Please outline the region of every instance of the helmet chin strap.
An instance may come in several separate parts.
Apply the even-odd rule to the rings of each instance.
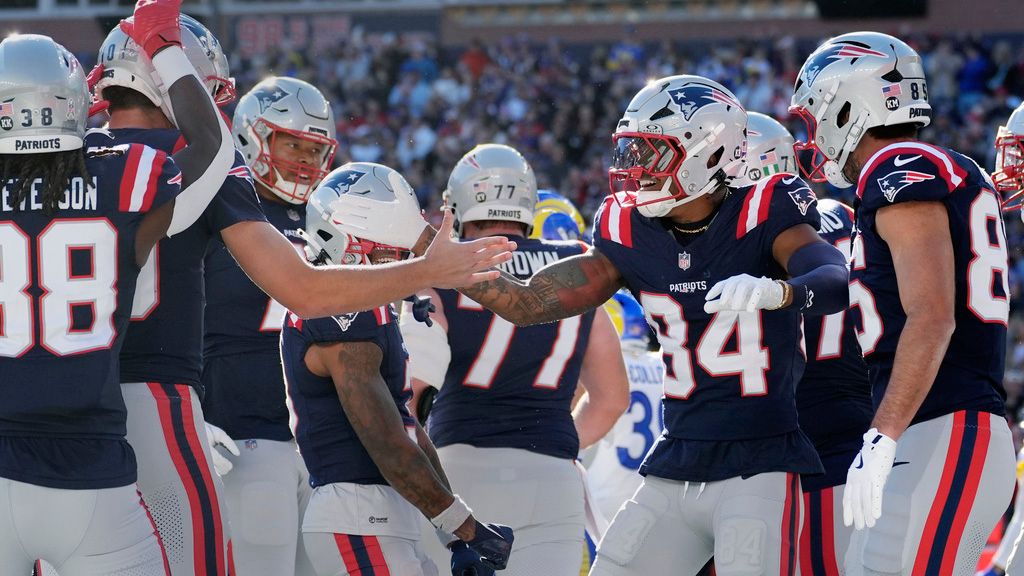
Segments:
[[[667,191],[672,181],[671,179],[666,179],[662,189],[654,194],[666,194],[664,201],[655,201],[648,204],[638,205],[637,208],[641,215],[650,218],[662,217],[666,215],[674,208],[692,201],[715,190],[721,183],[716,179],[712,179],[703,187],[694,194],[685,196],[674,201],[670,201],[674,197]]]
[[[837,159],[826,161],[824,168],[824,173],[830,184],[839,188],[844,189],[854,186],[855,182],[850,181],[843,172],[843,168],[846,164],[850,156],[860,141],[864,133],[863,125],[867,123],[868,115],[860,115],[853,123],[846,137],[841,153]]]
[[[269,188],[281,199],[291,204],[303,204],[312,191],[312,186],[308,184],[302,184],[285,179],[277,169],[271,164],[271,169],[275,175],[274,185]],[[283,184],[290,186],[294,193],[289,196],[277,187]]]

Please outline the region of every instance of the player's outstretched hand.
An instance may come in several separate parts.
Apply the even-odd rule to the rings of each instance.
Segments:
[[[493,268],[512,258],[511,251],[515,250],[517,244],[503,237],[489,237],[463,242],[452,238],[454,217],[450,211],[445,211],[442,224],[433,240],[424,253],[425,260],[430,264],[426,267],[431,275],[431,285],[438,288],[455,288],[466,287],[479,282],[494,280],[499,276],[499,271]]]
[[[223,476],[229,472],[233,468],[233,464],[216,449],[217,445],[222,446],[235,456],[240,456],[240,451],[236,444],[228,434],[218,427],[209,423],[204,423],[207,439],[210,447],[215,470],[219,475]]]
[[[705,312],[710,314],[724,310],[753,312],[759,309],[773,310],[779,308],[783,304],[784,292],[781,284],[771,279],[764,277],[757,278],[746,274],[740,274],[718,282],[706,294]]]
[[[843,496],[843,519],[846,526],[854,525],[857,530],[873,527],[882,513],[882,502],[884,486],[894,463],[897,444],[895,440],[879,432],[875,427],[863,434],[864,444],[849,469]]]
[[[162,49],[172,45],[181,46],[180,15],[181,0],[137,0],[132,19],[121,21],[120,28],[137,43],[151,60]]]

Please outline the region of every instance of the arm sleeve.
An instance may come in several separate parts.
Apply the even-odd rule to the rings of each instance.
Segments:
[[[167,235],[171,236],[185,230],[199,219],[221,186],[233,162],[234,150],[229,132],[211,97],[204,88],[191,64],[180,48],[173,46],[163,50],[153,58],[154,68],[169,87],[167,93],[173,115],[189,146],[175,154],[175,159],[182,173],[184,186],[175,203]]]

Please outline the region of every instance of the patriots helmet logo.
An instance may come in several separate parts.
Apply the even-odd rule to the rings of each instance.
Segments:
[[[332,177],[329,182],[324,183],[335,189],[339,195],[348,193],[352,185],[356,184],[365,174],[365,172],[356,170],[346,170]],[[367,189],[363,194],[370,191]]]
[[[870,56],[888,59],[889,55],[866,47],[848,43],[838,43],[827,46],[812,56],[810,60],[805,64],[804,80],[810,86],[824,69],[841,60],[848,59],[852,62],[859,58]]]
[[[279,86],[273,85],[271,86],[258,88],[252,92],[252,96],[256,99],[259,104],[261,114],[265,112],[268,108],[277,102],[290,95],[291,93]]]
[[[673,103],[678,106],[686,121],[690,121],[694,114],[703,107],[717,103],[742,109],[741,104],[730,95],[712,86],[700,84],[688,84],[679,88],[667,91]]]
[[[815,194],[807,185],[803,185],[795,189],[789,190],[788,193],[802,215],[806,216],[807,213],[811,205],[818,201]]]
[[[913,184],[935,179],[934,175],[916,171],[902,170],[892,172],[881,178],[876,180],[887,201],[892,202],[898,193],[903,189]]]

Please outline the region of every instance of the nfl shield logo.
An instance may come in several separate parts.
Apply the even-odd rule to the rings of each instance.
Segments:
[[[688,252],[678,253],[678,265],[680,269],[685,270],[689,269],[691,264],[691,257]]]

